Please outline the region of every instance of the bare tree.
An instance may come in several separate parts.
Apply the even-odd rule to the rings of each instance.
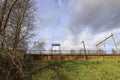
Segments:
[[[27,48],[27,39],[30,38],[31,34],[29,33],[33,30],[34,26],[33,21],[34,6],[32,1],[30,0],[4,0],[2,7],[0,11],[0,31],[1,35],[0,37],[2,41],[0,43],[1,47],[0,45],[1,52],[0,53],[2,53],[0,59],[0,72],[1,72],[0,76],[2,80],[19,80],[23,80],[25,76],[25,72],[23,67],[24,67],[23,57],[22,53],[24,53],[17,49],[20,48]]]
[[[38,53],[42,54],[43,52],[44,50],[45,52],[45,42],[35,42],[33,45],[32,49],[36,51],[34,52],[39,51],[36,53]]]
[[[2,9],[0,11],[0,34],[2,31],[2,24],[4,17],[5,12],[7,3],[7,0],[4,0],[3,4],[1,4]]]

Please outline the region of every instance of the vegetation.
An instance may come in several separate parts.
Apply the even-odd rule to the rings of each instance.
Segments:
[[[77,60],[61,61],[36,61],[31,64],[32,65],[33,65],[32,71],[29,72],[32,74],[29,74],[28,80],[120,80],[120,68],[119,70],[120,66],[120,60],[115,60],[111,59],[113,60]]]

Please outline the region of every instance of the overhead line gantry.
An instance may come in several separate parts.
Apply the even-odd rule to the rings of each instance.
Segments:
[[[98,50],[98,46],[105,42],[107,40],[112,37],[115,47],[116,51],[118,48],[117,47],[117,43],[115,41],[113,33],[111,33],[111,35],[97,44],[96,43],[96,47]]]

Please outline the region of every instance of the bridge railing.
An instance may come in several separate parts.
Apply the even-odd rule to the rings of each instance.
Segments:
[[[85,51],[83,50],[51,50],[53,51],[49,50],[28,50],[27,54],[39,54],[37,55],[42,54],[68,54],[81,55],[85,55]],[[111,54],[120,54],[120,50],[86,50],[86,54],[89,55],[98,55]]]

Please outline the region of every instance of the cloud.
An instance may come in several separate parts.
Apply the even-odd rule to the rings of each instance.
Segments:
[[[74,10],[75,10],[72,15],[72,18],[69,25],[68,26],[69,30],[74,34],[76,34],[74,35],[78,34],[83,31],[84,28],[88,28],[93,32],[91,33],[96,33],[103,32],[113,29],[118,28],[120,25],[119,20],[120,22],[120,9],[119,11],[120,7],[120,1],[118,0],[80,0],[79,4],[79,6],[77,2],[77,5],[73,5],[76,6]]]
[[[120,39],[117,37],[120,37],[115,35],[119,35],[120,29],[114,29],[106,32],[99,33],[94,35],[93,34],[88,31],[90,30],[87,30],[81,33],[77,36],[73,35],[69,35],[67,39],[63,42],[62,47],[62,49],[78,49],[76,50],[81,49],[83,49],[83,45],[82,45],[81,41],[85,41],[86,47],[87,49],[92,50],[90,49],[95,50],[96,48],[96,44],[100,42],[112,34],[111,33],[115,34],[114,35],[115,40],[119,49],[120,49],[119,45],[120,45],[119,43]],[[99,46],[99,48],[105,49],[108,50],[114,48],[115,48],[115,46],[112,38],[109,38],[109,39],[104,42],[104,43]],[[105,45],[107,46],[104,46]]]
[[[95,44],[102,40],[111,34],[111,33],[118,34],[118,32],[120,32],[119,28],[120,24],[120,4],[120,0],[52,0],[52,3],[50,0],[50,4],[47,0],[43,3],[47,5],[43,5],[45,6],[40,8],[43,10],[40,12],[39,11],[40,20],[39,25],[45,27],[49,27],[50,30],[46,31],[46,35],[47,33],[51,34],[44,37],[49,37],[50,42],[51,41],[55,41],[60,42],[58,41],[63,41],[62,46],[63,49],[76,49],[83,48],[81,41],[85,41],[86,44],[90,44],[89,45],[85,47],[90,48],[94,48],[94,44]],[[59,32],[59,29],[56,27],[60,27],[63,28],[62,31]],[[54,27],[56,32],[49,32],[53,30],[50,29],[54,29]],[[64,42],[62,39],[64,34],[66,37],[64,37]],[[56,25],[53,25],[57,23],[60,23]],[[58,17],[60,21],[55,21],[58,20]],[[42,0],[41,1],[41,6],[42,4]],[[58,32],[57,34],[56,34],[57,30]],[[41,14],[42,11],[42,16]],[[44,38],[47,39],[49,38]],[[55,35],[53,35],[54,33]],[[90,45],[91,44],[93,45]]]
[[[67,38],[62,44],[62,49],[83,49],[83,44],[80,42],[85,41],[85,45],[86,43],[87,45],[91,36],[91,33],[87,30],[85,31],[80,34],[76,36],[71,34],[69,34]],[[89,46],[85,46],[88,48],[88,47],[91,48]]]
[[[80,41],[83,40],[88,44],[92,43],[90,44],[94,44],[93,45],[99,42],[108,36],[112,33],[117,34],[119,31],[120,33],[120,21],[120,4],[120,0],[81,0],[73,1],[74,0],[70,1],[66,4],[64,5],[62,4],[68,12],[72,12],[70,13],[71,19],[67,27],[69,32],[68,35],[68,37],[63,43],[64,50],[66,48],[80,48],[80,44],[81,44]],[[109,40],[105,42],[108,43],[113,41],[111,40]],[[95,47],[93,46],[92,46],[93,49]],[[89,44],[89,47],[92,47],[90,46]],[[79,46],[75,46],[78,45],[79,45]],[[85,37],[87,38],[84,38]]]

